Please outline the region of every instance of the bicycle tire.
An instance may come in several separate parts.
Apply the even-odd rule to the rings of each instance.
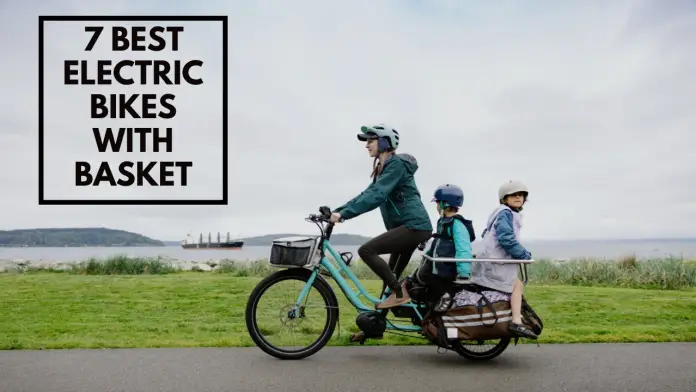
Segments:
[[[320,294],[327,308],[328,318],[321,335],[315,342],[301,350],[296,351],[282,350],[268,343],[259,332],[256,320],[256,307],[264,292],[275,284],[285,280],[296,279],[307,283],[312,272],[303,268],[292,268],[276,272],[266,277],[253,289],[248,298],[245,313],[247,330],[255,344],[264,352],[279,359],[290,360],[303,359],[316,353],[328,343],[335,330],[339,315],[338,301],[332,289],[322,277],[318,274],[312,285]]]
[[[479,353],[474,352],[465,348],[461,341],[455,341],[451,343],[451,348],[461,356],[467,359],[475,361],[485,361],[490,360],[498,356],[504,352],[507,348],[511,342],[511,338],[502,338],[492,349]]]

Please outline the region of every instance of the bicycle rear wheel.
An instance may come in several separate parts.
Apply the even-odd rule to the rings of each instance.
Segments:
[[[491,360],[503,353],[511,342],[511,338],[504,338],[500,339],[499,338],[497,343],[493,343],[497,339],[478,341],[475,342],[478,343],[474,345],[469,341],[458,340],[451,343],[452,349],[461,356],[470,360],[479,361]]]
[[[307,307],[305,300],[299,309],[295,310],[294,305],[302,289],[307,283],[312,272],[303,268],[280,270],[270,275],[262,280],[251,293],[247,302],[245,315],[247,329],[252,339],[259,348],[268,354],[280,359],[301,359],[314,354],[326,345],[334,332],[339,315],[337,299],[332,289],[320,276],[316,277],[306,298],[307,301],[318,293],[320,300],[316,309],[324,309],[315,311],[315,307]],[[258,306],[266,293],[272,303],[279,305],[279,316],[282,326],[279,330],[260,327],[259,321],[270,320],[273,316],[259,316]],[[295,281],[297,289],[292,293],[281,296],[268,294],[268,289],[287,281]],[[282,342],[286,341],[308,343],[296,349],[290,349],[282,348],[270,342],[269,337],[278,337]],[[295,339],[294,331],[305,332],[319,331],[319,337],[313,341],[303,338]],[[325,323],[307,321],[307,313],[308,309],[317,316],[325,315],[326,319]],[[284,330],[286,326],[289,333]]]

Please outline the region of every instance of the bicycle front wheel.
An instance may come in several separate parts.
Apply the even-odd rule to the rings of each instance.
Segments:
[[[250,294],[245,313],[247,329],[252,339],[259,348],[268,354],[280,359],[301,359],[314,354],[326,345],[334,332],[339,314],[337,298],[329,285],[321,278],[317,276],[299,307],[295,305],[300,293],[308,281],[312,272],[303,268],[280,270],[270,275],[261,281]],[[289,284],[290,288],[279,292],[278,289]],[[295,348],[284,348],[284,344],[291,344]],[[280,324],[276,327],[267,324],[272,324],[278,320]],[[271,311],[265,309],[267,302]]]

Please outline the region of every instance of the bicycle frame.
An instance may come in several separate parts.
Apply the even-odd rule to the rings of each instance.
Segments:
[[[299,307],[304,299],[307,295],[319,271],[318,267],[320,266],[326,269],[339,286],[350,303],[360,312],[375,311],[374,306],[371,307],[365,304],[360,298],[361,296],[373,305],[382,301],[385,297],[379,299],[369,294],[362,284],[342,258],[331,245],[328,239],[323,239],[321,246],[323,250],[323,256],[318,263],[314,263],[314,268],[312,273],[299,295],[296,304]],[[397,326],[390,322],[387,325],[387,329],[397,329],[401,331],[414,332],[419,332],[421,327],[413,325],[401,325]],[[424,316],[418,310],[419,307],[414,303],[401,304],[400,307],[413,308],[417,316],[422,320]],[[345,273],[348,278],[357,288],[357,293],[353,288],[348,285],[348,281],[341,275],[341,271]],[[388,286],[385,291],[385,296],[391,291]],[[334,262],[327,257],[326,253],[330,254]],[[390,309],[384,309],[385,312]]]

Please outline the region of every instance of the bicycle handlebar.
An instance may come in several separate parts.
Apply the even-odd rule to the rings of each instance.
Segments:
[[[328,240],[331,236],[335,223],[331,221],[332,210],[326,206],[321,206],[319,209],[320,214],[311,214],[304,220],[314,223],[319,229],[321,233],[322,239]],[[338,222],[343,222],[344,220],[342,217]],[[327,225],[323,227],[322,223],[327,223]],[[323,248],[321,248],[322,256],[323,258]]]
[[[330,220],[332,213],[330,208],[326,206],[321,206],[319,209],[320,213],[318,214],[310,214],[307,219],[308,220],[314,222],[322,222],[326,223],[333,224]],[[343,222],[344,220],[342,217],[339,221],[339,222]]]

